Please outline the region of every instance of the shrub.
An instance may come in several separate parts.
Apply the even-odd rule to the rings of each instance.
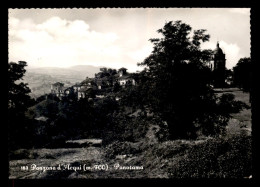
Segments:
[[[117,155],[136,154],[137,154],[141,152],[141,148],[137,144],[129,142],[122,142],[116,141],[106,147],[106,151],[105,152],[106,158],[110,159],[114,159]]]
[[[227,138],[220,138],[208,140],[204,143],[194,146],[187,151],[187,156],[179,161],[174,167],[169,169],[169,171],[171,178],[235,178],[241,178],[252,175],[252,159],[251,140],[251,136],[242,136],[240,135]]]
[[[134,118],[136,117],[128,117],[130,116],[123,114],[125,113],[117,113],[117,115],[114,115],[113,119],[109,125],[105,128],[103,136],[103,145],[107,145],[117,140],[118,141],[123,141],[136,142],[143,138],[148,130],[149,120],[141,116]]]

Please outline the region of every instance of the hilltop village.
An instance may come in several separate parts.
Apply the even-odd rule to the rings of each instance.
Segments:
[[[65,87],[63,83],[59,82],[57,82],[51,85],[51,94],[56,96],[60,99],[61,99],[70,95],[71,94],[75,94],[78,100],[82,98],[100,98],[105,97],[107,92],[108,93],[116,90],[116,89],[123,88],[130,85],[133,86],[137,85],[136,84],[136,80],[134,78],[134,74],[132,73],[127,72],[127,68],[121,68],[118,70],[114,69],[100,68],[100,72],[96,74],[94,78],[90,78],[88,77],[84,80],[81,82],[69,87]]]

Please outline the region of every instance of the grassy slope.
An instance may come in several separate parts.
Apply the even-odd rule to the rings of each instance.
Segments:
[[[88,177],[101,178],[243,178],[249,177],[252,173],[252,155],[251,138],[250,134],[251,130],[251,110],[246,109],[237,114],[232,114],[233,117],[230,121],[227,128],[227,136],[217,138],[205,137],[195,141],[184,140],[168,141],[160,143],[157,141],[153,133],[151,133],[152,127],[148,130],[147,134],[142,141],[134,143],[128,142],[115,143],[108,146],[105,151],[105,157],[106,163],[111,167],[110,171],[87,174]],[[233,93],[237,99],[250,105],[248,93],[244,93],[238,90],[231,90],[225,93]],[[113,164],[119,164],[122,166],[143,166],[144,170],[117,170],[113,168]],[[86,174],[82,173],[85,177]]]
[[[104,148],[66,149],[67,152],[61,149],[46,150],[48,149],[29,150],[27,154],[22,153],[22,156],[27,155],[26,159],[19,160],[18,158],[10,162],[11,174],[11,178],[104,178],[191,178],[238,178],[249,177],[251,174],[251,162],[252,157],[250,132],[251,124],[251,110],[244,110],[238,114],[232,114],[233,118],[229,123],[227,136],[220,138],[205,138],[194,141],[180,140],[158,143],[152,132],[152,125],[143,140],[135,143],[129,142],[124,142],[112,144]],[[22,172],[19,169],[21,165],[37,162],[40,165],[56,164],[62,162],[70,163],[73,165],[85,164],[89,165],[98,164],[108,164],[110,169],[107,171],[92,171],[90,172],[84,171],[72,172],[74,171],[55,172],[51,171],[34,173]],[[144,170],[117,170],[113,168],[114,164],[119,164],[123,166],[143,166]],[[249,104],[248,99],[248,94],[241,91],[232,91],[236,98]]]
[[[116,152],[126,156],[126,157],[122,159],[107,160],[112,164],[118,162],[124,165],[144,165],[144,171],[112,171],[108,174],[102,177],[135,178],[191,178],[238,178],[249,177],[252,173],[252,167],[251,132],[251,109],[245,109],[237,114],[232,114],[232,118],[229,122],[227,129],[227,134],[225,137],[215,138],[205,137],[202,139],[195,141],[179,140],[160,143],[159,142],[145,139],[137,146],[140,150],[134,155],[128,154],[136,150],[136,143],[125,142],[126,145],[122,146],[121,150]],[[250,106],[249,99],[249,94],[235,89],[223,93],[230,93],[234,94],[236,99],[244,102]],[[111,156],[112,150],[107,149],[107,155]],[[150,144],[146,142],[154,142]]]
[[[245,109],[238,113],[231,114],[232,118],[229,122],[227,129],[228,134],[245,134],[249,135],[251,132],[251,109]],[[249,101],[249,94],[237,89],[229,90],[228,89],[225,93],[230,93],[235,95],[235,99],[246,103],[247,105],[251,106],[250,102]],[[223,94],[223,93],[219,93],[219,94]]]

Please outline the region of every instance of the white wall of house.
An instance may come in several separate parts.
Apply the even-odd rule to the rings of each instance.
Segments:
[[[104,98],[104,95],[96,95],[97,98]]]
[[[85,98],[85,93],[81,92],[78,92],[78,99],[83,98]]]
[[[135,85],[136,85],[136,83],[134,79],[132,79],[132,84]]]
[[[126,82],[130,80],[131,80],[131,79],[123,79],[119,81],[119,83],[122,87],[122,85],[126,85]],[[132,85],[136,85],[136,83],[134,79],[133,78],[132,81]]]
[[[125,85],[127,81],[128,80],[122,79],[124,80],[120,80],[119,83],[121,85]]]

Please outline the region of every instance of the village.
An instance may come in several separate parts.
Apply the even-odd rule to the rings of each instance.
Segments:
[[[114,69],[101,68],[99,73],[95,74],[95,78],[88,78],[88,77],[80,83],[76,83],[76,84],[70,87],[64,87],[64,84],[60,82],[55,83],[51,85],[51,94],[55,95],[56,96],[60,99],[69,95],[70,94],[76,94],[78,100],[82,98],[82,99],[88,97],[89,99],[93,99],[93,95],[89,95],[92,91],[96,91],[94,97],[98,98],[102,98],[105,97],[106,90],[110,90],[111,92],[113,87],[119,86],[123,88],[126,86],[130,85],[135,86],[136,82],[131,73],[128,73],[126,68],[120,68],[118,71]]]

